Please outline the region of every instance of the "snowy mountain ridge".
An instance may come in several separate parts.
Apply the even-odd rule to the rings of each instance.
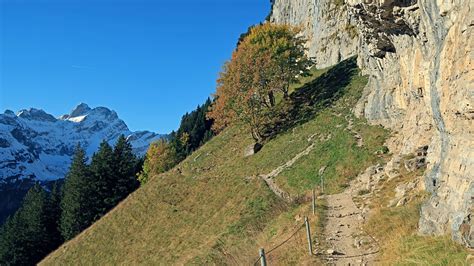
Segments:
[[[68,114],[56,118],[42,110],[33,108],[21,110],[16,114],[9,110],[0,115],[0,183],[14,183],[24,179],[46,181],[63,178],[67,172],[75,147],[79,144],[84,148],[89,158],[98,149],[99,143],[105,140],[113,146],[119,136],[123,134],[129,139],[136,155],[144,155],[150,143],[165,136],[147,131],[131,132],[124,121],[119,118],[116,112],[104,107],[90,108],[87,104],[81,103]]]

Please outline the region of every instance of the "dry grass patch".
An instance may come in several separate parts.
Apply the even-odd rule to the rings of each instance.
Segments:
[[[423,168],[416,172],[408,173],[403,169],[401,169],[401,176],[386,182],[381,189],[372,200],[371,208],[374,209],[365,228],[367,232],[376,238],[381,246],[381,252],[378,258],[379,263],[383,265],[467,265],[466,259],[467,255],[467,250],[447,237],[430,237],[417,235],[418,223],[420,216],[420,210],[422,202],[426,200],[428,196],[426,192],[416,192],[411,195],[411,199],[406,205],[397,207],[388,207],[389,202],[395,195],[394,191],[397,185],[419,178],[423,173]]]

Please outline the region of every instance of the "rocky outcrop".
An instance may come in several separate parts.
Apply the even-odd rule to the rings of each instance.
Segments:
[[[331,66],[343,60],[355,55],[358,47],[358,32],[348,15],[348,7],[340,0],[336,1],[332,0],[275,0],[273,7],[271,21],[278,23],[287,23],[301,27],[305,36],[308,40],[307,45],[309,56],[315,59],[316,65],[319,68]]]
[[[432,195],[429,201],[423,206],[419,226],[421,233],[438,235],[450,233],[455,240],[468,246],[474,247],[474,216],[473,212],[474,186],[474,77],[473,55],[474,2],[461,0],[353,0],[337,1],[315,0],[275,0],[272,21],[306,26],[305,34],[308,39],[309,54],[316,57],[319,67],[332,64],[345,57],[357,54],[359,65],[369,77],[369,82],[355,112],[366,117],[371,123],[382,124],[397,133],[389,144],[391,151],[407,154],[419,147],[428,146],[426,162],[425,187]],[[331,43],[328,36],[341,36]]]

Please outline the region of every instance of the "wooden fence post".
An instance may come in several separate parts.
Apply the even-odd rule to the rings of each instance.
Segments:
[[[261,266],[265,266],[267,265],[265,256],[265,252],[263,248],[260,248],[259,255],[260,253],[260,258]]]
[[[321,192],[324,193],[324,178],[322,174],[321,177]]]
[[[313,255],[312,246],[311,235],[309,222],[307,217],[305,217],[305,222],[307,234],[308,243],[308,247],[310,256]]]
[[[312,211],[314,217],[315,214],[315,190],[313,187],[312,192]]]

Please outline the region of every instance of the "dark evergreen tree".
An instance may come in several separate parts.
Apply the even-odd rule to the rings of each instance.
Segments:
[[[186,113],[182,118],[180,126],[178,130],[175,135],[171,135],[171,142],[176,148],[179,159],[181,160],[194,151],[206,142],[211,139],[214,134],[211,128],[214,121],[206,119],[206,115],[212,103],[209,97],[202,106],[198,106],[195,110],[190,113]]]
[[[6,221],[0,229],[0,265],[27,265],[23,262],[23,258],[27,257],[28,250],[25,249],[27,236],[25,229],[26,227],[22,222],[20,218],[19,209],[14,215],[8,217]]]
[[[122,200],[139,187],[139,183],[136,177],[137,173],[141,171],[142,163],[133,153],[131,144],[125,137],[123,134],[118,139],[113,152],[113,162],[114,174],[116,182],[113,187],[113,191],[112,200],[114,205],[118,204]]]
[[[47,215],[49,214],[47,210],[49,206],[49,201],[47,193],[39,184],[37,184],[31,188],[25,197],[24,201],[19,214],[21,220],[25,227],[22,229],[25,230],[26,238],[24,244],[24,248],[28,251],[26,256],[22,260],[28,265],[34,264],[41,260],[49,250],[49,237],[47,229]]]
[[[114,155],[112,147],[104,140],[100,145],[99,150],[93,155],[90,167],[92,181],[90,183],[92,191],[91,200],[91,206],[89,206],[94,212],[94,217],[93,221],[97,220],[105,214],[110,209],[115,206],[116,202],[114,199],[114,189],[116,185],[116,178],[114,168]]]
[[[89,168],[86,163],[87,159],[84,150],[78,145],[75,152],[69,172],[66,177],[63,189],[63,197],[61,201],[61,208],[60,231],[65,240],[69,240],[89,226],[92,222],[95,216],[96,211],[92,209],[94,199],[93,197],[92,180]]]
[[[22,207],[11,217],[7,221],[0,231],[0,265],[33,265],[40,261],[42,258],[57,247],[57,242],[53,247],[52,240],[53,233],[49,232],[51,219],[49,210],[50,206],[50,198],[45,190],[39,184],[35,184],[28,192],[24,199]],[[57,232],[57,228],[53,229]]]
[[[61,205],[60,207],[61,201],[61,188],[59,182],[54,182],[51,192],[49,196],[48,206],[46,210],[47,214],[46,215],[46,227],[48,234],[48,241],[47,245],[49,248],[49,250],[54,250],[61,245],[64,241],[60,231]]]

